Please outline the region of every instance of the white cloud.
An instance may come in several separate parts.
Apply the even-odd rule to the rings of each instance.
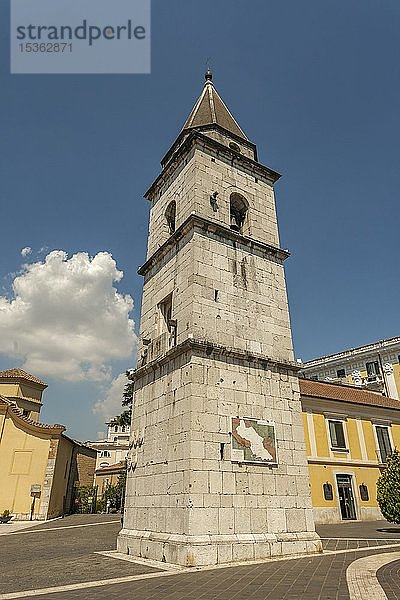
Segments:
[[[21,250],[21,254],[24,258],[25,257],[32,253],[32,248],[30,247],[25,247]]]
[[[43,261],[24,265],[22,271],[13,280],[14,297],[10,300],[4,296],[0,296],[0,352],[24,360],[23,368],[35,374],[60,378],[71,381],[88,380],[103,381],[111,378],[110,361],[131,357],[136,340],[133,321],[129,317],[134,304],[131,296],[119,294],[113,284],[121,280],[124,274],[117,269],[115,261],[109,253],[101,252],[92,257],[82,252],[69,257],[64,251],[51,251]]]
[[[122,373],[115,378],[111,383],[103,398],[96,403],[92,411],[96,414],[102,415],[106,421],[127,409],[122,407],[122,396],[124,388],[128,381],[125,373]]]

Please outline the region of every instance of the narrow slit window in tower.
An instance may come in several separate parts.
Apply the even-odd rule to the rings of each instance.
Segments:
[[[174,200],[169,203],[165,212],[165,217],[168,225],[169,231],[171,235],[175,232],[176,222],[176,203]]]

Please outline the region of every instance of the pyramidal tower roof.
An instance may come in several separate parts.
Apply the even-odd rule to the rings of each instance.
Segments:
[[[205,82],[203,91],[190,114],[184,125],[183,130],[201,127],[202,126],[216,124],[233,134],[246,140],[248,139],[217,92],[212,81],[212,72],[208,69],[205,75]]]

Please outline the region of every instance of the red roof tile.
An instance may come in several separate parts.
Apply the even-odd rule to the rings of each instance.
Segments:
[[[379,393],[349,385],[338,384],[299,378],[301,396],[307,396],[353,403],[400,410],[400,401],[383,396]]]
[[[23,411],[14,403],[7,398],[0,395],[0,404],[7,405],[10,409],[13,414],[23,421],[38,428],[43,429],[49,429],[56,430],[61,433],[66,429],[64,425],[58,424],[51,424],[53,425],[41,423],[23,415]]]
[[[9,370],[0,371],[0,378],[19,378],[39,384],[46,387],[48,385],[36,377],[19,368],[7,369]]]
[[[104,472],[105,473],[112,471],[119,471],[124,472],[126,469],[126,463],[124,462],[120,462],[115,464],[106,466],[107,467],[101,467],[96,469],[96,474],[100,475]]]

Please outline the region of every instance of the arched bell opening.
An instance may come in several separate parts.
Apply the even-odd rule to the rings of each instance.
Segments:
[[[230,228],[235,231],[242,233],[245,222],[247,217],[248,209],[248,203],[246,199],[240,194],[235,192],[231,194],[230,199]]]

